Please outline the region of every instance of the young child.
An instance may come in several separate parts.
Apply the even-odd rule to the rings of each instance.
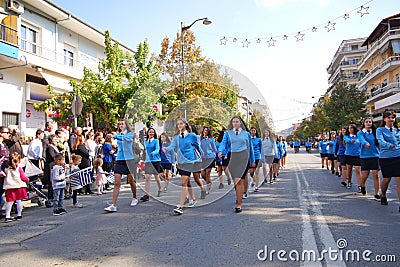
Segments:
[[[82,208],[83,206],[82,204],[77,201],[78,190],[82,188],[81,183],[80,185],[79,177],[77,173],[80,170],[78,166],[81,164],[82,157],[80,155],[72,154],[71,157],[70,170],[70,174],[69,181],[71,188],[72,192],[73,206],[71,207],[78,208]]]
[[[96,158],[94,161],[94,166],[93,166],[97,173],[96,179],[95,180],[95,184],[97,187],[97,194],[99,195],[106,194],[106,193],[103,189],[103,187],[107,184],[107,180],[105,174],[107,174],[107,172],[104,172],[102,168],[103,164],[103,160],[100,158]]]
[[[65,158],[64,157],[61,153],[57,153],[54,158],[55,160],[55,164],[52,169],[51,172],[51,178],[54,194],[53,210],[53,214],[54,216],[58,216],[63,214],[67,212],[63,207],[64,191],[65,185],[66,187],[65,171],[64,166],[65,162]]]
[[[22,201],[26,196],[26,189],[27,185],[26,184],[29,180],[25,175],[21,167],[18,167],[20,160],[20,155],[16,153],[10,155],[9,160],[9,166],[6,170],[6,176],[4,180],[4,185],[3,187],[6,191],[6,214],[5,223],[10,222],[14,220],[18,220],[22,219],[22,212],[23,206]],[[17,216],[11,219],[11,210],[15,200],[17,207]]]

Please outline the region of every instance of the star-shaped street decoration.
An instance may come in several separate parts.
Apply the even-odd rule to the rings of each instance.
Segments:
[[[295,35],[296,41],[296,42],[303,41],[303,38],[305,34],[303,34],[300,32],[299,31],[297,35]]]
[[[368,7],[360,6],[360,8],[357,12],[358,14],[359,12],[362,18],[364,16],[362,15],[369,14],[368,10],[370,8]]]
[[[335,30],[335,24],[337,23],[332,23],[330,20],[327,25],[324,27],[328,29],[327,30],[329,33],[331,30]]]
[[[268,47],[275,46],[275,44],[276,40],[275,40],[271,37],[269,41],[268,42]]]
[[[259,44],[261,41],[261,39],[259,38],[257,38],[256,42]]]
[[[233,43],[236,43],[237,42],[237,38],[233,38]]]
[[[350,15],[347,13],[346,14],[345,13],[343,17],[345,20],[349,19]]]
[[[288,38],[287,34],[286,36],[285,34],[283,37],[283,40],[287,40]]]
[[[224,37],[220,39],[220,43],[221,41],[220,45],[226,45],[227,41],[228,41],[225,36]]]
[[[243,40],[242,47],[244,48],[245,46],[247,49],[250,43],[246,38],[244,42]]]
[[[312,30],[312,32],[316,32],[317,31],[317,27],[313,27]]]

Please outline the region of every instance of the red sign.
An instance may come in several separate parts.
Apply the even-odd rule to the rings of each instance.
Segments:
[[[158,112],[158,106],[156,105],[154,105],[152,106],[155,111]]]
[[[28,109],[26,109],[26,118],[30,118],[31,116],[31,111]]]

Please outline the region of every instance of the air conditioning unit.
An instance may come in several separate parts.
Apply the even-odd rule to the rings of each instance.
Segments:
[[[12,11],[13,11],[18,14],[20,14],[24,13],[24,5],[21,3],[17,1],[13,0],[8,0],[7,3],[7,8]]]

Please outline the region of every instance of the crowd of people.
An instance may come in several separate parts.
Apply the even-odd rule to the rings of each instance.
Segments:
[[[348,125],[337,131],[332,131],[327,134],[322,134],[318,147],[321,158],[321,164],[323,169],[325,168],[338,176],[342,178],[341,184],[350,189],[353,185],[352,176],[354,171],[357,185],[358,193],[362,195],[367,195],[366,182],[369,176],[372,176],[374,187],[374,198],[379,201],[383,205],[388,205],[387,194],[388,185],[394,176],[396,180],[398,198],[400,199],[400,132],[396,120],[396,113],[391,111],[387,111],[383,114],[383,118],[380,127],[376,128],[371,117],[365,118],[360,128],[353,124]],[[382,179],[379,177],[382,173]]]
[[[6,193],[6,211],[5,218],[6,222],[22,219],[22,202],[26,197],[26,183],[29,179],[19,165],[20,159],[26,156],[32,164],[44,171],[40,180],[47,191],[47,207],[53,207],[53,215],[57,216],[68,212],[64,207],[64,200],[72,199],[72,208],[81,208],[84,206],[77,200],[80,194],[92,194],[103,195],[112,189],[112,201],[104,210],[108,212],[116,212],[122,177],[126,176],[133,196],[129,206],[135,206],[140,202],[150,201],[150,188],[152,175],[156,181],[157,191],[153,196],[158,197],[167,192],[171,177],[176,173],[181,177],[181,191],[177,207],[172,210],[177,214],[183,214],[183,207],[194,207],[197,202],[190,180],[191,175],[200,189],[200,199],[204,199],[211,193],[211,171],[216,168],[220,190],[224,188],[223,172],[229,186],[233,181],[236,192],[236,204],[234,211],[238,213],[242,211],[242,199],[248,198],[249,176],[252,182],[250,188],[257,193],[262,183],[273,184],[286,163],[286,153],[287,145],[283,138],[274,137],[267,129],[261,139],[256,127],[247,128],[241,117],[236,116],[231,119],[228,129],[220,131],[217,138],[214,138],[210,127],[204,126],[200,135],[194,125],[190,125],[183,119],[176,120],[176,134],[170,137],[164,132],[158,136],[154,128],[145,128],[136,134],[126,121],[121,120],[115,132],[106,133],[101,130],[88,130],[78,127],[72,131],[62,128],[54,131],[52,124],[46,123],[44,130],[38,129],[34,138],[30,143],[25,156],[18,131],[15,127],[1,127],[0,146],[1,167],[0,180],[0,208],[4,203],[2,195]],[[136,191],[136,183],[139,176],[138,171],[143,160],[145,184],[143,197],[137,198]],[[89,171],[92,179],[84,184],[77,174],[83,171]],[[10,217],[10,208],[15,201],[17,206],[17,217]],[[107,179],[108,175],[113,175],[113,189]],[[264,178],[260,178],[260,168],[263,168]],[[97,193],[93,192],[91,188],[97,188]]]

